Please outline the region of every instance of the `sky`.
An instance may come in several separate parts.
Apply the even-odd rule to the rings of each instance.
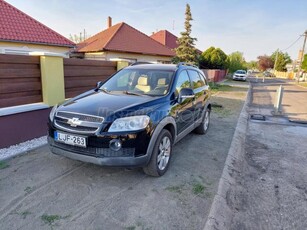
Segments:
[[[197,38],[196,47],[202,51],[212,46],[220,48],[227,54],[237,51],[241,51],[247,61],[256,60],[259,55],[270,55],[278,49],[288,52],[292,59],[297,59],[299,50],[303,47],[303,39],[302,35],[307,28],[307,0],[301,0],[192,0],[188,1],[174,0],[145,0],[139,1],[133,0],[21,0],[5,0],[9,3],[67,38],[71,34],[80,34],[85,28],[86,34],[93,35],[107,28],[107,17],[111,15],[113,24],[124,22],[148,35],[154,32],[166,29],[178,37],[184,29],[184,23],[186,2],[190,4],[193,19],[191,36]],[[292,44],[300,37],[298,41],[293,45]]]

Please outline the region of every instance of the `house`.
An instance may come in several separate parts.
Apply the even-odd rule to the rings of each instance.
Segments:
[[[178,45],[177,41],[178,37],[166,30],[161,30],[157,32],[152,34],[150,37],[162,44],[168,47],[173,50],[178,47]],[[202,54],[202,51],[196,48],[197,54],[200,55]]]
[[[28,55],[32,52],[40,52],[53,54],[60,55],[67,57],[69,56],[69,50],[76,45],[71,41],[49,28],[13,6],[3,0],[0,0],[0,53],[5,54],[15,54]]]
[[[112,26],[112,20],[109,16],[108,21],[108,28],[78,44],[74,55],[80,58],[102,60],[126,60],[130,62],[143,61],[158,63],[170,63],[173,56],[175,56],[175,52],[131,26],[123,22],[117,24]]]
[[[157,32],[152,34],[150,37],[155,40],[164,45],[170,48],[170,49],[174,49],[178,47],[177,40],[178,38],[173,34],[166,30],[161,30]]]

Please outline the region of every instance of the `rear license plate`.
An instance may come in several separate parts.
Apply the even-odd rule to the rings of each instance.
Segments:
[[[86,138],[81,136],[71,135],[72,134],[63,133],[56,131],[54,133],[54,137],[55,141],[61,142],[70,145],[84,147],[85,149],[86,145]]]

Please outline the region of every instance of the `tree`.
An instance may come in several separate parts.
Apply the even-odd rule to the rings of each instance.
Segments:
[[[302,70],[307,71],[307,54],[305,54],[303,60],[301,68]]]
[[[246,71],[245,63],[246,65],[246,62],[243,56],[243,53],[238,51],[237,51],[228,55],[227,61],[228,65],[229,72],[231,73],[236,72],[234,71],[241,69],[245,69]]]
[[[292,61],[288,53],[284,53],[280,51],[276,50],[271,56],[271,61],[272,59],[273,63],[276,63],[276,65],[275,67],[273,66],[277,71],[285,71],[287,70],[286,65],[292,62]],[[277,56],[277,60],[276,62],[276,58]]]
[[[87,35],[85,29],[84,32],[80,32],[80,34],[79,35],[75,34],[74,35],[70,34],[69,36],[69,40],[70,40],[77,44],[78,43],[82,42],[91,36],[89,35]]]
[[[257,61],[249,61],[251,62],[246,62],[245,65],[246,68],[252,70],[258,69],[257,68],[258,66]]]
[[[264,71],[267,69],[272,68],[273,68],[274,64],[274,63],[270,56],[264,55],[263,56],[259,56],[258,59],[258,66],[259,70]]]
[[[190,21],[193,21],[191,13],[190,6],[189,4],[186,4],[185,21],[185,31],[180,33],[181,37],[177,39],[178,47],[174,50],[176,51],[177,59],[182,62],[186,62],[194,64],[196,64],[197,60],[197,53],[195,48],[195,44],[194,44],[197,39],[190,36],[191,32],[191,25]]]
[[[207,69],[223,69],[227,68],[227,56],[220,48],[216,48],[212,46],[202,53],[201,57],[200,58],[200,63],[199,61],[200,68]]]

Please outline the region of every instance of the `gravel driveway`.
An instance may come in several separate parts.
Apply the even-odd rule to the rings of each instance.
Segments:
[[[224,106],[221,108],[213,108],[210,130],[205,136],[190,134],[178,143],[173,150],[174,155],[168,172],[162,178],[155,178],[147,176],[139,169],[106,168],[71,160],[51,154],[46,145],[7,162],[0,162],[0,217],[1,229],[132,229],[200,229],[204,227],[224,164],[236,125],[246,94],[246,88],[238,91],[222,92],[213,97],[213,101]]]

